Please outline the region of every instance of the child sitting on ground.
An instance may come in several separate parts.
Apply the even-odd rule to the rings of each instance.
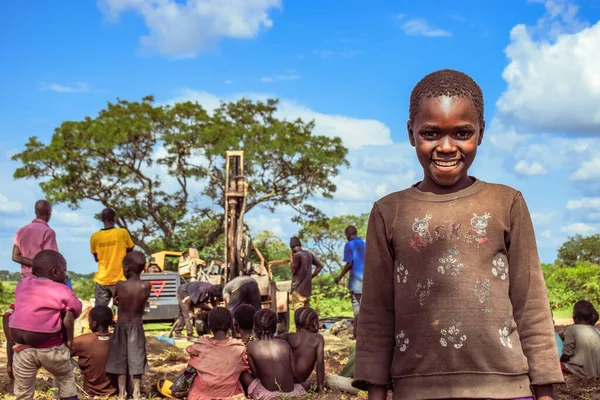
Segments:
[[[189,346],[186,350],[191,357],[187,364],[196,369],[197,375],[194,379],[193,384],[188,395],[188,400],[237,399],[245,399],[244,393],[240,377],[242,373],[249,370],[244,343],[240,340],[228,337],[228,331],[233,328],[233,320],[230,311],[223,307],[216,307],[208,313],[208,326],[213,334],[213,338],[201,337],[195,340],[193,345]]]
[[[255,400],[268,400],[304,394],[307,386],[306,384],[294,384],[294,359],[292,349],[288,343],[282,340],[274,340],[278,320],[277,313],[270,309],[261,309],[256,312],[254,318],[254,331],[258,339],[248,343],[247,347],[249,363],[252,373],[256,378],[249,386],[248,390],[249,398]]]
[[[106,364],[108,359],[110,334],[109,329],[113,321],[113,314],[110,308],[106,306],[95,306],[89,313],[89,327],[92,333],[79,336],[74,339],[71,351],[71,357],[78,357],[78,364],[81,370],[84,380],[84,389],[87,394],[91,396],[111,396],[117,394],[117,383],[115,377],[106,373]]]
[[[600,378],[600,336],[594,327],[594,324],[597,320],[597,312],[591,303],[582,299],[576,303],[574,307],[573,314],[574,325],[568,327],[565,331],[565,336],[562,354],[560,360],[565,371],[575,374],[581,377],[591,379]]]
[[[17,400],[33,399],[37,372],[42,367],[54,376],[58,385],[60,398],[70,400],[77,399],[77,389],[70,359],[70,349],[73,339],[74,319],[80,315],[83,306],[71,289],[65,285],[67,264],[63,256],[58,252],[51,250],[43,250],[33,258],[32,268],[34,276],[22,279],[18,284],[15,291],[14,313],[9,319],[10,335],[15,344],[12,368],[15,380],[14,391]]]
[[[250,341],[256,340],[256,337],[253,332],[253,320],[256,310],[253,305],[247,304],[242,304],[235,310],[234,315],[234,328],[237,333],[241,338],[241,339],[246,346]]]
[[[306,382],[316,365],[318,391],[322,391],[325,377],[324,354],[324,339],[322,335],[318,333],[319,321],[318,313],[310,307],[301,307],[295,311],[294,315],[297,333],[286,333],[275,337],[278,339],[286,340],[290,345],[293,351],[295,366],[295,374],[294,378],[296,383]]]
[[[140,280],[140,275],[145,266],[146,260],[144,255],[137,251],[132,251],[123,258],[123,271],[126,281],[119,281],[116,285],[114,301],[118,308],[118,317],[114,332],[109,341],[109,353],[106,365],[106,373],[118,375],[119,400],[126,400],[126,394],[127,374],[133,376],[133,395],[135,400],[139,400],[141,396],[141,377],[148,369],[146,353],[146,340],[143,325],[143,319],[146,303],[150,295],[151,287],[150,282]]]

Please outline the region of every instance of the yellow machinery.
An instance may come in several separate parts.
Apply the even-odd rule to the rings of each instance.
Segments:
[[[206,266],[206,262],[198,257],[198,251],[194,248],[189,248],[183,252],[173,251],[164,251],[153,253],[147,267],[150,267],[155,264],[161,271],[165,271],[165,264],[168,259],[178,259],[178,271],[179,275],[187,279],[196,280],[197,277],[200,270]]]

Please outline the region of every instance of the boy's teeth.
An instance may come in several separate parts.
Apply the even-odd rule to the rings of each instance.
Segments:
[[[458,164],[459,160],[451,161],[439,161],[435,160],[434,163],[440,166],[447,167],[454,166]]]

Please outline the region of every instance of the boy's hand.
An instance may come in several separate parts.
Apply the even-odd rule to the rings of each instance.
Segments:
[[[13,370],[12,369],[12,365],[7,365],[7,374],[10,380],[14,380]]]
[[[533,386],[535,397],[538,400],[553,400],[554,398],[553,391],[553,387],[552,383],[547,385],[541,385]]]
[[[339,284],[342,278],[341,276],[337,276],[335,279],[335,283],[338,284]]]
[[[72,346],[73,344],[71,340],[67,340],[65,343],[66,347],[70,350],[68,351],[72,351]]]

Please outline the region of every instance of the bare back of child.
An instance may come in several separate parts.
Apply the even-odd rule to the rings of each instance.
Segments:
[[[304,386],[294,383],[294,359],[292,350],[289,344],[282,340],[274,340],[277,324],[277,315],[272,309],[261,309],[254,315],[254,330],[258,339],[247,344],[248,360],[252,373],[257,379],[250,385],[248,390],[249,398],[256,400],[269,399],[274,399],[280,396],[298,395],[306,392]]]
[[[318,333],[318,315],[316,311],[308,307],[301,307],[295,311],[295,321],[297,333],[288,333],[277,336],[276,338],[287,341],[292,348],[294,359],[295,374],[294,378],[297,383],[306,382],[316,367],[317,373],[317,383],[319,391],[323,389],[325,375],[324,366],[324,339],[322,335]]]
[[[141,399],[141,377],[148,369],[145,334],[143,327],[143,316],[146,303],[149,297],[151,288],[150,283],[140,279],[140,275],[145,266],[145,257],[141,252],[133,251],[126,255],[123,261],[123,271],[127,280],[116,283],[115,303],[118,307],[118,317],[114,332],[110,340],[110,350],[106,369],[107,373],[118,375],[119,399],[126,399],[126,379],[128,374],[133,376],[133,395],[135,400]]]

